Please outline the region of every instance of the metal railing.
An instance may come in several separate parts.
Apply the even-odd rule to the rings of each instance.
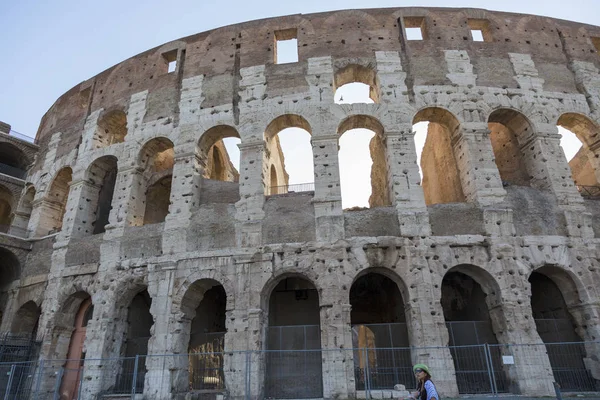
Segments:
[[[295,184],[279,186],[273,186],[269,187],[268,195],[279,195],[284,194],[299,193],[314,192],[315,188],[314,181],[309,183]]]
[[[582,197],[586,198],[595,199],[600,199],[600,186],[576,185],[577,189],[580,193]]]
[[[18,132],[11,129],[9,135],[12,136],[13,136],[19,139],[30,143],[34,143],[35,141],[35,139],[34,138],[23,134]]]
[[[588,392],[600,390],[599,381],[585,365],[581,355],[591,348],[599,349],[600,342],[569,343],[493,345],[485,344],[472,346],[380,348],[278,350],[213,352],[173,355],[140,355],[125,358],[76,360],[67,364],[66,360],[42,360],[34,362],[0,363],[0,395],[7,399],[58,399],[64,396],[75,399],[139,398],[165,399],[180,398],[216,398],[219,393],[225,398],[248,399],[373,398],[402,398],[417,387],[411,365],[416,362],[427,362],[439,385],[438,390],[449,390],[441,382],[455,377],[460,394],[485,397],[504,393],[503,397],[520,394],[524,386],[530,385],[529,394],[539,389],[543,380],[549,389],[556,382],[564,392]],[[548,395],[547,391],[535,395]]]

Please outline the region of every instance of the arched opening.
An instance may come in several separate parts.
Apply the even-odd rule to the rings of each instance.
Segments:
[[[15,280],[19,279],[21,270],[20,263],[16,255],[4,248],[0,247],[0,312],[3,312],[7,306],[8,298],[7,290]]]
[[[155,138],[145,144],[140,153],[138,160],[138,164],[143,169],[142,178],[142,183],[139,189],[141,193],[139,197],[135,196],[140,210],[143,210],[131,220],[131,225],[146,225],[164,222],[165,219],[169,212],[171,188],[174,160],[174,149],[173,144],[169,139],[163,138]]]
[[[63,219],[66,209],[70,186],[72,178],[72,170],[68,166],[60,170],[54,179],[45,198],[44,209],[40,214],[39,229],[42,234],[48,234],[60,231],[62,229]]]
[[[104,156],[94,161],[90,166],[86,172],[86,181],[88,189],[88,193],[87,197],[90,202],[87,212],[79,222],[82,226],[77,228],[84,230],[86,234],[96,234],[105,232],[105,227],[109,222],[109,218],[117,174],[117,159],[113,156]]]
[[[150,184],[146,192],[146,207],[144,215],[144,220],[143,224],[145,225],[164,222],[169,212],[170,196],[172,181],[172,175],[168,175],[161,178],[154,183]]]
[[[10,228],[13,216],[13,196],[10,190],[4,186],[0,185],[0,233],[7,233]]]
[[[224,338],[226,333],[226,315],[227,295],[223,286],[217,281],[210,279],[203,279],[194,282],[186,291],[181,304],[181,308],[185,316],[184,332],[189,334],[186,349],[190,356],[184,370],[188,373],[186,387],[182,387],[177,389],[185,392],[202,390],[207,391],[222,392],[226,390],[225,373],[223,366]]]
[[[202,175],[204,179],[214,180],[228,182],[239,182],[239,150],[236,145],[240,143],[239,133],[232,127],[224,125],[220,125],[211,128],[203,134],[198,143],[198,152],[199,162],[202,169]]]
[[[312,130],[308,122],[301,115],[287,114],[275,118],[267,127],[264,133],[266,148],[264,160],[264,166],[267,177],[265,184],[265,195],[271,195],[314,191],[314,166],[311,139]]]
[[[561,144],[570,167],[572,177],[580,192],[585,197],[600,197],[600,185],[598,181],[598,160],[600,153],[596,149],[600,139],[600,127],[584,115],[573,113],[566,113],[561,116],[558,121],[558,128],[561,135]]]
[[[369,377],[370,388],[377,390],[392,390],[396,384],[402,384],[409,388],[414,387],[414,375],[411,368],[411,354],[406,320],[404,299],[396,283],[391,279],[381,274],[371,272],[357,278],[350,289],[351,321],[353,339],[355,379],[357,383],[357,390],[365,390],[365,376]]]
[[[25,179],[30,162],[23,152],[17,147],[10,143],[2,142],[0,145],[0,173],[20,179]]]
[[[379,87],[376,74],[374,70],[357,64],[350,64],[336,71],[334,78],[334,101],[338,104],[367,103],[379,103]]]
[[[453,268],[446,273],[442,281],[441,294],[441,303],[449,335],[449,345],[455,368],[459,394],[487,393],[491,391],[488,363],[483,344],[498,344],[492,325],[489,310],[498,306],[499,291],[490,275],[474,266],[462,265]],[[508,390],[507,383],[498,352],[492,354],[492,363],[496,377],[496,388],[500,393]],[[480,283],[487,285],[483,288]]]
[[[532,312],[538,333],[545,344],[555,379],[560,385],[562,391],[594,391],[598,382],[593,379],[585,364],[586,350],[581,337],[575,328],[576,323],[569,310],[566,299],[573,305],[579,304],[579,296],[575,284],[568,275],[557,267],[545,266],[531,273],[529,280],[531,287],[531,302]],[[557,285],[557,281],[561,286]]]
[[[504,185],[527,186],[532,186],[534,183],[533,179],[534,173],[533,161],[535,158],[533,147],[527,141],[533,133],[533,129],[527,118],[520,113],[516,111],[508,109],[498,109],[489,115],[488,124],[490,132],[490,138],[498,170]]]
[[[127,324],[125,345],[122,353],[125,358],[122,363],[120,373],[118,376],[115,393],[130,393],[133,383],[133,376],[132,371],[137,371],[135,393],[143,393],[146,371],[147,373],[145,356],[148,354],[148,343],[151,336],[151,329],[154,323],[150,309],[152,301],[147,290],[143,290],[134,297],[129,305],[127,312]],[[137,370],[135,368],[135,357],[140,355]]]
[[[268,310],[268,322],[266,346],[267,350],[266,357],[265,394],[267,398],[289,399],[302,398],[321,398],[323,394],[323,385],[321,351],[319,297],[317,290],[312,283],[301,277],[288,277],[281,280],[269,295]]]
[[[382,207],[391,205],[390,194],[387,172],[387,160],[384,139],[384,128],[374,117],[362,115],[354,115],[343,121],[338,128],[339,140],[339,163],[342,204],[343,209],[354,208],[367,208]]]
[[[120,143],[124,142],[127,131],[127,117],[124,111],[118,110],[113,110],[102,115],[98,121],[96,131],[94,137],[94,148],[106,147],[116,143]]]
[[[33,301],[28,301],[19,308],[12,323],[11,329],[11,333],[24,334],[28,335],[32,338],[36,338],[37,334],[39,319],[41,312],[40,307]]]
[[[415,135],[415,145],[417,149],[422,149],[420,155],[420,170],[422,177],[422,185],[426,204],[429,205],[445,203],[466,202],[460,172],[456,157],[455,141],[460,125],[456,117],[446,110],[439,108],[431,107],[418,111],[413,120],[413,129],[420,134]],[[423,140],[424,123],[427,123],[427,132]]]
[[[29,230],[28,228],[31,215],[33,208],[33,203],[36,193],[35,187],[29,183],[25,188],[22,195],[10,229],[10,233],[18,236],[25,237],[29,236]]]
[[[70,309],[76,303],[80,303],[74,318],[73,329],[70,339],[65,365],[60,388],[60,395],[61,399],[72,400],[79,398],[79,386],[85,358],[85,353],[83,349],[88,324],[92,318],[94,308],[90,297],[85,294],[80,292],[73,296],[69,301],[71,304]]]

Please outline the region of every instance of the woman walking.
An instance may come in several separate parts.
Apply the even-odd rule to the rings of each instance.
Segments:
[[[431,380],[431,374],[428,368],[425,364],[416,364],[413,368],[414,374],[418,381],[417,387],[417,391],[412,394],[411,398],[415,400],[440,400],[439,396],[435,387],[435,386]]]

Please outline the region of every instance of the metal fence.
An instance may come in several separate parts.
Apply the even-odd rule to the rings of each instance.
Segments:
[[[35,141],[35,139],[34,138],[23,134],[18,132],[11,129],[10,132],[10,136],[13,136],[19,139],[30,143],[34,143]]]
[[[297,193],[314,192],[315,188],[314,181],[309,183],[296,184],[277,186],[273,186],[269,187],[269,195],[276,195]]]
[[[456,383],[460,394],[478,396],[519,394],[522,380],[556,382],[564,392],[592,392],[600,390],[599,383],[578,356],[600,347],[600,342],[582,342],[526,345],[481,345],[419,348],[412,347],[394,348],[315,349],[193,353],[180,355],[140,355],[125,358],[73,360],[44,360],[36,362],[0,363],[0,376],[6,377],[0,384],[0,395],[5,399],[105,399],[128,398],[170,399],[174,398],[207,399],[274,399],[371,398],[405,398],[407,394],[399,385],[411,392],[417,386],[411,367],[413,363],[426,361],[434,374],[434,381],[444,375],[448,377],[454,364]],[[282,333],[274,329],[273,336]]]

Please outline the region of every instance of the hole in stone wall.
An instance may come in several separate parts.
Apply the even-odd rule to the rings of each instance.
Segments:
[[[379,87],[376,75],[374,70],[357,64],[351,64],[339,69],[334,73],[334,101],[338,104],[367,103],[377,103],[379,99]]]
[[[490,27],[489,21],[485,19],[468,19],[467,23],[470,30],[473,41],[482,42],[492,42],[493,40]]]
[[[178,50],[176,49],[162,54],[163,66],[165,74],[166,73],[171,73],[175,71],[177,67],[177,62]]]
[[[422,40],[426,40],[425,21],[425,17],[404,17],[403,22],[404,22],[405,38],[409,41]]]
[[[275,31],[274,37],[275,43],[274,62],[277,64],[294,63],[299,61],[298,50],[297,30],[295,28],[283,30]]]
[[[60,231],[62,228],[64,215],[66,210],[66,206],[68,198],[70,184],[72,179],[72,170],[68,166],[59,171],[50,187],[50,189],[45,199],[47,204],[44,207],[44,211],[40,214],[39,229],[41,234],[43,235]]]
[[[471,36],[473,41],[478,42],[482,42],[484,41],[483,34],[481,30],[471,30]]]

